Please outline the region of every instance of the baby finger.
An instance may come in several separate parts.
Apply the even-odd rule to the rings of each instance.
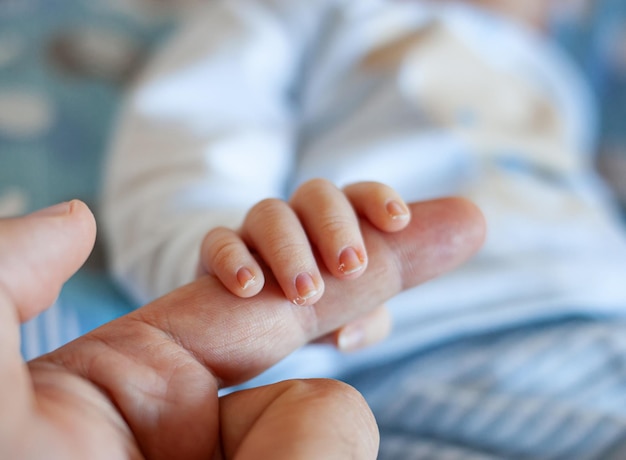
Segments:
[[[224,285],[230,291],[237,296],[247,298],[259,293],[264,284],[264,277],[261,268],[240,236],[233,230],[223,227],[218,227],[208,232],[202,243],[200,261],[201,267],[204,272],[215,275]]]

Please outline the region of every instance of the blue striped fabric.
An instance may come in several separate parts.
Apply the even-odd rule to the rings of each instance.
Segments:
[[[21,335],[22,343],[22,354],[26,359],[30,359],[53,350],[100,325],[131,311],[137,306],[132,303],[123,295],[109,278],[103,275],[100,271],[91,267],[87,270],[82,270],[65,285],[59,297],[52,307],[41,315],[22,325]]]
[[[626,458],[626,323],[595,321],[582,319],[517,329],[456,342],[425,351],[375,370],[345,379],[361,390],[373,408],[381,430],[381,459],[560,459],[564,460]]]

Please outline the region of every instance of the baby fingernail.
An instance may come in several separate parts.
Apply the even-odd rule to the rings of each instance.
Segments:
[[[238,271],[236,276],[239,283],[242,289],[246,289],[255,283],[256,278],[249,269],[244,267]]]
[[[296,305],[304,305],[307,300],[315,296],[319,291],[318,287],[315,284],[310,274],[306,273],[301,273],[296,277],[295,284],[298,295],[293,301]]]
[[[394,220],[401,220],[408,219],[410,215],[409,210],[402,204],[394,200],[392,200],[386,203],[386,210],[389,216]]]
[[[347,275],[357,272],[363,269],[365,265],[365,257],[361,255],[352,247],[344,248],[339,257],[339,271],[344,274]]]

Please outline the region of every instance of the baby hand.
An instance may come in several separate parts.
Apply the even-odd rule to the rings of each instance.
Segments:
[[[308,182],[299,187],[288,202],[276,199],[262,200],[249,211],[240,230],[236,231],[222,227],[211,230],[204,239],[201,251],[201,271],[215,275],[232,293],[241,297],[250,297],[260,292],[265,282],[264,275],[255,255],[270,268],[286,297],[298,306],[312,305],[320,299],[325,288],[320,270],[325,269],[339,279],[355,279],[365,271],[368,260],[358,221],[359,217],[366,219],[377,229],[384,232],[396,232],[406,227],[410,219],[409,209],[396,192],[388,186],[374,182],[363,182],[350,185],[341,190],[326,180],[316,179]],[[390,328],[390,319],[385,306],[381,307],[346,325],[319,341],[333,344],[344,351],[350,351],[378,341],[387,335]]]
[[[260,202],[249,211],[239,232],[225,228],[215,228],[206,235],[201,248],[201,269],[207,273],[215,275],[232,293],[241,297],[250,297],[261,291],[264,283],[264,276],[255,254],[269,267],[287,298],[297,305],[311,305],[318,301],[323,294],[324,286],[316,256],[320,258],[320,264],[334,276],[341,279],[352,279],[361,275],[367,266],[367,254],[359,228],[358,217],[364,217],[376,228],[384,232],[396,232],[406,227],[410,219],[408,207],[395,191],[386,185],[374,182],[362,182],[350,185],[341,190],[326,180],[314,179],[299,187],[288,202],[276,199],[267,199]]]

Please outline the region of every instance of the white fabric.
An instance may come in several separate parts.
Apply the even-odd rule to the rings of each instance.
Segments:
[[[397,323],[393,336],[379,347],[346,357],[324,347],[312,347],[295,354],[267,375],[320,375],[373,363],[452,337],[558,316],[622,314],[626,305],[626,243],[606,189],[591,170],[595,120],[592,97],[568,60],[551,43],[494,15],[462,5],[393,0],[213,0],[195,14],[154,58],[127,101],[112,148],[105,185],[103,222],[115,275],[139,301],[146,301],[193,279],[201,240],[208,229],[221,224],[236,228],[251,205],[266,197],[287,197],[302,181],[323,176],[340,185],[360,180],[379,180],[395,187],[409,201],[459,193],[472,199],[485,211],[489,230],[487,242],[477,257],[456,271],[399,296],[389,304]]]

